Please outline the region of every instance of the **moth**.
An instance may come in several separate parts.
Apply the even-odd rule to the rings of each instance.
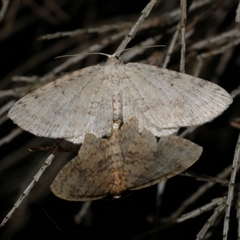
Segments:
[[[147,129],[154,135],[158,137],[171,134],[177,131],[180,127],[201,124],[210,121],[223,112],[232,102],[232,98],[224,89],[213,83],[189,75],[150,65],[139,63],[130,63],[124,64],[111,55],[103,66],[98,65],[87,67],[61,77],[58,79],[41,87],[25,96],[16,102],[10,110],[8,116],[18,125],[23,129],[30,132],[34,135],[53,138],[63,138],[75,143],[82,143],[86,133],[93,133],[97,138],[110,135],[114,127],[114,123],[125,122],[134,117],[138,118],[140,131]]]
[[[63,167],[56,177],[51,186],[51,190],[57,197],[71,201],[83,201],[94,200],[102,198],[109,194],[118,199],[125,190],[135,190],[147,187],[153,185],[176,175],[187,169],[198,160],[202,152],[202,147],[188,140],[175,136],[162,136],[158,141],[149,130],[144,129],[139,134],[138,121],[134,118],[128,121],[118,130],[114,130],[111,136],[106,139],[102,138],[97,138],[94,134],[87,133],[77,156]]]

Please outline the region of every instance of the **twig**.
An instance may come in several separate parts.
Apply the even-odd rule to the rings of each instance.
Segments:
[[[240,0],[236,11],[236,16],[235,20],[236,22],[240,22]]]
[[[74,216],[74,220],[76,224],[80,224],[86,215],[88,214],[90,206],[91,206],[92,201],[86,201],[88,202],[84,202],[82,206],[80,211]]]
[[[218,177],[212,177],[207,175],[194,173],[189,171],[186,171],[182,173],[179,175],[185,176],[192,177],[196,179],[197,180],[211,182],[218,183],[224,186],[227,186],[229,183],[230,182],[226,179],[222,179]]]
[[[181,0],[181,32],[181,51],[180,68],[180,72],[185,73],[185,62],[186,46],[185,39],[186,25],[187,11],[186,4],[186,0]]]
[[[1,139],[0,140],[0,146],[11,141],[12,140],[17,136],[21,134],[23,131],[21,128],[17,128],[13,130],[12,131],[12,132],[6,136]]]
[[[189,134],[190,134],[198,128],[200,126],[192,126],[187,128],[180,134],[179,135],[179,136],[184,138],[185,137]]]
[[[179,23],[176,28],[175,32],[171,40],[166,56],[162,67],[165,68],[166,68],[169,62],[174,49],[175,44],[177,40],[180,30],[180,28],[181,24]]]
[[[104,33],[114,30],[118,31],[122,31],[123,29],[130,28],[132,25],[132,23],[128,22],[119,22],[119,23],[103,25],[102,26],[84,29],[79,29],[72,31],[61,32],[57,32],[52,34],[47,34],[38,38],[38,40],[49,40],[62,37],[73,37],[79,35],[95,33],[101,34]]]
[[[235,39],[234,41],[230,42],[230,43],[211,51],[203,53],[199,55],[200,57],[205,58],[216,55],[223,53],[230,48],[232,48],[234,46],[239,44],[240,43],[240,39]]]
[[[212,187],[213,187],[215,183],[214,182],[210,182],[203,185],[204,186],[199,187],[199,189],[183,202],[175,212],[171,214],[169,218],[164,219],[164,222],[168,222],[171,221],[181,215],[188,206],[193,203],[201,196]],[[220,178],[225,178],[230,174],[232,169],[231,166],[226,167],[221,173],[217,175]]]
[[[225,197],[219,197],[221,198],[216,198],[211,201],[210,203],[206,204],[205,205],[190,212],[185,214],[179,218],[168,223],[162,225],[154,229],[140,234],[130,239],[135,240],[137,240],[145,238],[151,235],[169,227],[173,225],[175,225],[182,222],[195,217],[203,213],[204,212],[208,211],[215,207],[216,205],[220,205],[221,204],[226,200]]]
[[[232,98],[234,98],[238,96],[239,94],[240,96],[240,85],[239,87],[233,90],[230,94]]]
[[[193,218],[203,213],[204,212],[208,211],[212,209],[217,205],[222,204],[226,199],[225,197],[222,197],[214,199],[209,203],[205,204],[205,205],[190,212],[183,215],[175,221],[178,223],[185,221],[191,218]]]
[[[240,160],[240,133],[239,135],[236,147],[233,161],[232,166],[232,173],[230,178],[229,187],[227,198],[227,204],[225,216],[224,221],[223,236],[223,240],[227,240],[229,225],[230,211],[232,203],[234,186],[235,182],[236,172],[237,174],[238,167]]]
[[[160,210],[162,202],[162,198],[165,188],[167,181],[163,181],[158,184],[158,185],[156,197],[156,207],[154,217],[154,224],[155,228],[157,226],[159,222]]]
[[[141,13],[140,17],[131,29],[117,49],[113,55],[115,55],[117,58],[125,48],[129,42],[133,39],[138,30],[138,29],[145,19],[147,18],[153,7],[157,1],[158,0],[150,0],[150,1],[146,6]]]
[[[4,113],[10,109],[15,102],[14,100],[9,100],[11,101],[8,101],[5,105],[0,108],[0,116],[4,114]]]
[[[240,34],[239,29],[235,28],[228,31],[222,33],[216,36],[209,38],[208,39],[199,41],[191,45],[188,49],[191,50],[198,50],[206,48],[210,48],[213,46],[214,46],[229,42],[230,40],[235,38],[235,39],[239,38]]]
[[[30,193],[32,189],[39,180],[42,175],[46,169],[46,168],[50,166],[53,159],[58,151],[58,147],[61,145],[64,140],[59,140],[54,150],[50,156],[46,159],[42,166],[38,171],[35,176],[34,176],[32,181],[23,192],[15,203],[13,207],[5,217],[0,225],[2,228],[11,217],[16,210],[20,205],[21,203],[25,198]]]
[[[238,240],[240,239],[240,193],[239,191],[237,195],[236,208],[237,212],[238,226]]]
[[[0,11],[0,23],[2,21],[6,13],[8,7],[9,1],[10,0],[1,0],[2,4],[2,7]]]
[[[226,201],[222,202],[222,204],[221,204],[215,209],[213,214],[212,215],[207,221],[197,235],[197,236],[196,240],[200,240],[204,239],[204,236],[209,228],[210,228],[210,226],[214,225],[214,223],[221,213],[222,213],[226,206],[226,202],[224,202]]]

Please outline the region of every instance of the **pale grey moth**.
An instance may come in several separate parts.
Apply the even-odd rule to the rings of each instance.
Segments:
[[[150,65],[139,63],[130,63],[124,64],[116,59],[114,56],[109,56],[108,60],[104,66],[98,65],[87,67],[61,77],[58,79],[41,87],[25,96],[15,103],[9,112],[8,116],[18,125],[23,129],[28,131],[38,136],[54,138],[63,138],[75,143],[81,143],[84,139],[85,133],[91,133],[98,137],[107,136],[111,134],[113,129],[113,124],[116,120],[125,122],[134,117],[138,118],[140,131],[145,128],[153,133],[156,136],[168,135],[176,131],[179,127],[202,124],[211,120],[222,113],[232,102],[231,96],[223,89],[217,85],[212,83],[189,75]]]

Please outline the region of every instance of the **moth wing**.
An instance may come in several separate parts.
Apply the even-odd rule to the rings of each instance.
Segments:
[[[123,125],[118,132],[118,134],[121,146],[122,146],[122,153],[124,157],[127,154],[128,150],[131,145],[132,142],[135,137],[139,135],[139,129],[138,124],[139,126],[138,120],[134,117],[132,118],[123,124]]]
[[[109,167],[108,162],[106,159],[105,151],[109,146],[109,142],[105,139],[101,139],[97,138],[92,134],[86,134],[85,140],[81,147],[77,156],[63,167],[63,168],[56,177],[51,186],[51,189],[54,194],[60,198],[71,201],[88,201],[98,199],[105,197],[108,193],[108,185],[109,173],[108,169]]]
[[[139,133],[136,134],[129,147],[128,151],[124,157],[124,161],[123,170],[127,180],[127,188],[131,190],[133,188],[138,185],[147,182],[151,176],[151,172],[155,171],[154,167],[154,158],[157,153],[158,148],[156,139],[148,130],[143,130],[142,137]],[[151,167],[149,164],[151,161]]]
[[[176,175],[180,173],[188,168],[198,160],[202,152],[202,147],[195,144],[188,140],[175,136],[162,136],[160,140],[157,145],[157,149],[156,153],[152,153],[143,159],[143,163],[145,171],[139,173],[135,177],[135,182],[133,187],[129,188],[131,190],[135,190],[150,186],[160,182]],[[130,160],[134,162],[134,159]]]
[[[74,72],[64,76],[35,90],[22,98],[13,105],[8,114],[9,117],[18,125],[22,128],[38,136],[41,136],[53,138],[63,138],[78,144],[83,141],[86,132],[95,134],[98,138],[110,134],[112,130],[113,113],[112,112],[112,98],[109,90],[107,86],[105,86],[104,77],[101,73],[103,67],[97,66],[92,66]]]
[[[134,116],[138,119],[140,129],[145,128],[149,130],[156,136],[168,135],[175,131],[182,126],[186,126],[202,124],[211,120],[221,114],[232,102],[232,98],[224,89],[213,83],[185,74],[145,64],[137,63],[127,63],[125,67],[126,80],[123,83],[123,117],[125,122],[133,116]]]

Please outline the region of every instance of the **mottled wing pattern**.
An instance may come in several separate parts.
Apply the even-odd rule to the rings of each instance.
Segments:
[[[101,73],[102,67],[98,66],[91,66],[64,76],[55,81],[45,85],[22,98],[17,102],[13,106],[9,112],[8,116],[17,124],[22,128],[38,136],[41,136],[55,138],[65,138],[75,143],[79,143],[83,141],[85,133],[94,133],[97,137],[101,137],[105,135],[109,135],[112,131],[113,114],[112,111],[112,97],[110,91],[105,83],[104,77]]]
[[[217,85],[207,81],[174,71],[155,67],[155,66],[138,63],[129,63],[125,65],[126,81],[123,81],[123,119],[126,121],[134,116],[139,120],[139,125],[140,129],[145,128],[149,130],[156,136],[167,135],[173,132],[173,128],[177,129],[182,126],[197,125],[210,121],[219,115],[231,104],[232,100],[231,96],[223,89]]]
[[[74,201],[84,201],[102,198],[108,194],[118,195],[125,190],[134,190],[150,186],[175,175],[185,170],[193,164],[199,157],[203,149],[195,144],[179,137],[169,136],[165,136],[161,137],[159,143],[151,132],[145,129],[139,135],[138,128],[138,122],[135,117],[123,125],[121,129],[113,132],[109,139],[103,139],[97,138],[92,134],[86,134],[85,140],[77,156],[67,164],[65,166],[56,177],[51,187],[54,194],[62,199]]]
[[[105,139],[101,139],[97,138],[92,134],[86,134],[85,140],[76,157],[64,166],[55,179],[51,186],[51,189],[54,194],[60,198],[71,201],[84,201],[93,200],[97,199],[102,198],[108,194],[108,182],[110,171],[108,169],[112,167],[109,165],[108,156],[106,156],[106,149],[109,149],[109,141]]]
[[[130,147],[132,143],[134,138],[137,136],[139,136],[139,132],[138,121],[136,118],[132,118],[125,123],[124,124],[118,132],[120,144],[122,149],[123,157],[128,153],[129,147]]]
[[[132,187],[129,188],[129,190],[135,190],[150,186],[160,182],[176,175],[180,173],[188,168],[197,161],[200,156],[202,152],[202,147],[195,144],[188,140],[175,136],[162,136],[157,144],[157,150],[154,149],[149,151],[150,152],[141,158],[141,168],[143,169],[134,168],[132,167],[139,158],[138,152],[136,150],[134,145],[131,146],[125,162],[125,171],[130,173],[128,176],[128,180]],[[135,171],[130,170],[135,169]],[[137,154],[133,153],[136,152]]]

